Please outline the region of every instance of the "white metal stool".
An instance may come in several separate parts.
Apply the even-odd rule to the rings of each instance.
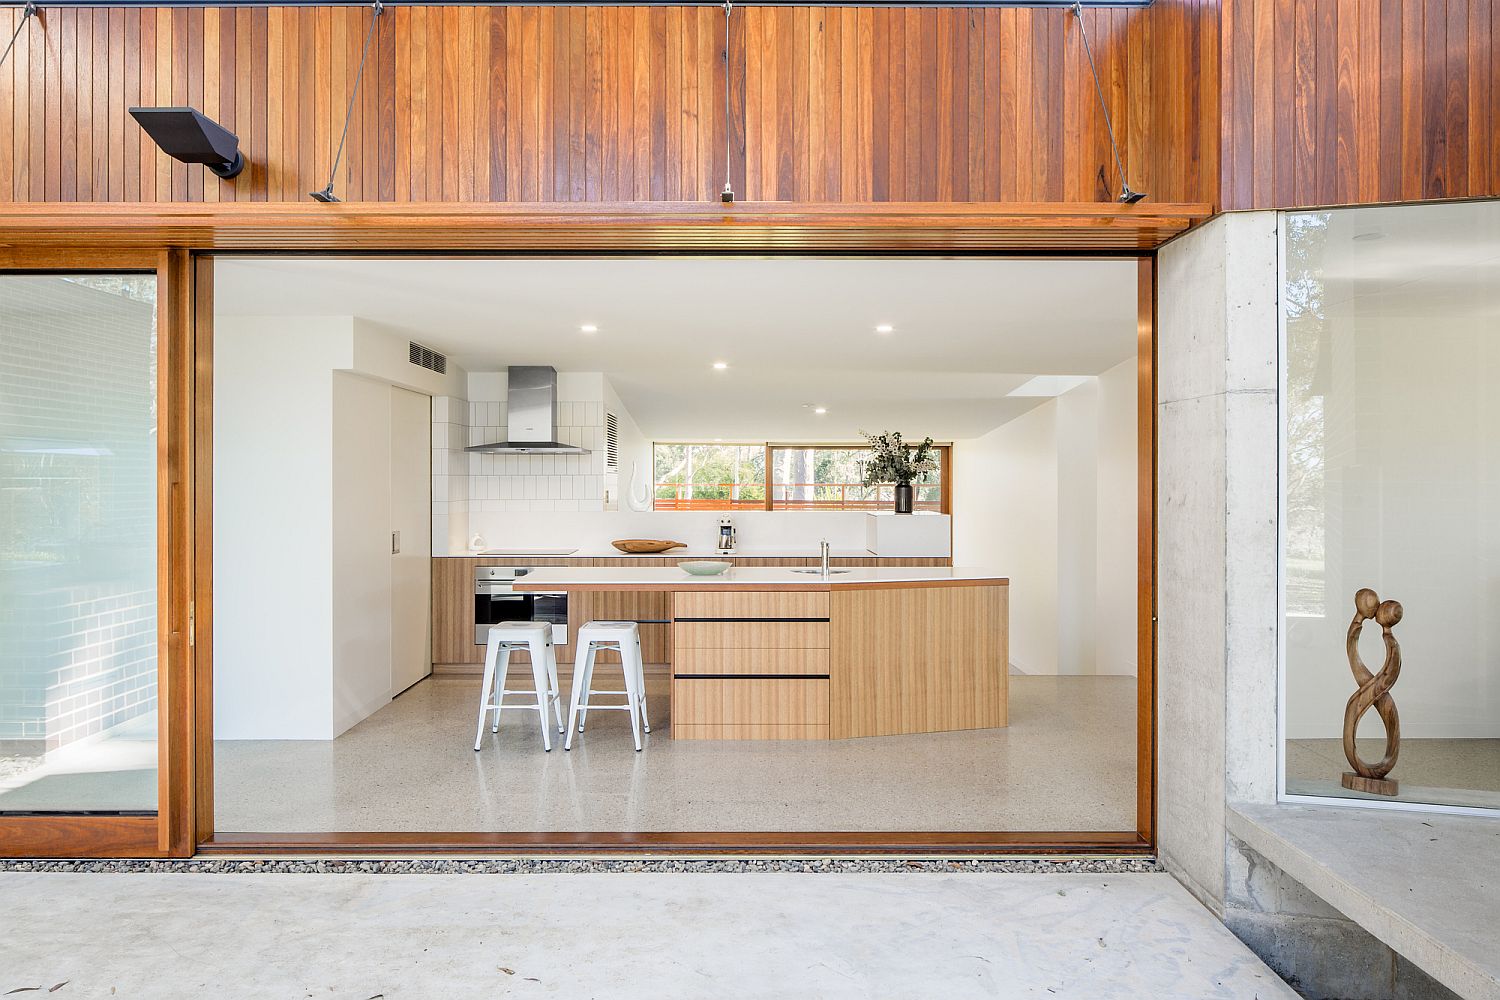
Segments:
[[[638,625],[632,621],[591,621],[579,629],[577,637],[575,666],[571,688],[570,707],[564,749],[570,751],[574,732],[583,732],[589,710],[623,710],[630,714],[632,734],[636,751],[642,750],[641,731],[650,732],[645,689],[644,672]],[[615,648],[621,656],[625,691],[594,690],[591,686],[597,650]],[[625,704],[591,705],[591,695],[625,695]]]
[[[502,708],[534,710],[539,712],[544,750],[551,750],[550,725],[547,715],[549,704],[557,721],[559,735],[563,732],[560,686],[558,680],[551,625],[545,622],[513,621],[492,625],[488,632],[485,667],[474,750],[481,750],[488,713],[494,713],[491,731],[498,733]],[[518,649],[529,651],[535,691],[509,690],[505,687],[511,652]],[[506,695],[534,695],[535,704],[503,704]]]

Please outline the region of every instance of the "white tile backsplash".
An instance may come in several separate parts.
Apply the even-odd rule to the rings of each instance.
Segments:
[[[506,439],[507,408],[504,399],[433,398],[433,550],[435,554],[466,552],[472,531],[484,529],[481,514],[603,511],[605,487],[605,405],[602,399],[558,399],[557,441],[589,449],[586,455],[516,455],[466,453],[464,448]],[[470,391],[503,391],[504,377],[482,373],[470,379]],[[567,380],[560,380],[560,391],[566,392]]]

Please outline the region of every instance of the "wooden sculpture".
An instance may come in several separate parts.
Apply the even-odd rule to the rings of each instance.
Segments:
[[[1386,777],[1395,766],[1400,746],[1400,729],[1396,705],[1389,692],[1398,679],[1401,667],[1401,654],[1399,644],[1392,631],[1403,615],[1402,604],[1392,600],[1381,602],[1375,591],[1367,588],[1359,590],[1355,597],[1356,611],[1347,632],[1346,649],[1348,660],[1358,687],[1346,705],[1343,728],[1343,746],[1346,756],[1354,771],[1343,773],[1342,784],[1347,789],[1383,795],[1397,795],[1398,783]],[[1385,727],[1385,750],[1383,758],[1376,764],[1367,764],[1357,755],[1356,732],[1360,719],[1373,706]],[[1358,651],[1358,642],[1364,623],[1372,618],[1381,626],[1386,653],[1381,670],[1372,674],[1363,664]]]

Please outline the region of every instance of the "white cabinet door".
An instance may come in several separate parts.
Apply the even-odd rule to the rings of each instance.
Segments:
[[[391,391],[390,461],[391,473],[390,502],[392,540],[391,571],[391,667],[392,691],[398,693],[431,673],[430,623],[431,545],[431,401],[429,396],[392,386]]]

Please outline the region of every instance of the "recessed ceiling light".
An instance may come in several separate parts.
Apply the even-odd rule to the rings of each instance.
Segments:
[[[893,332],[894,328],[892,324],[880,324],[875,327],[875,332],[883,334],[888,334]]]
[[[598,330],[598,326],[594,324],[584,324],[580,326],[580,331],[584,333],[596,333]]]
[[[718,361],[712,364],[713,369],[718,370],[726,370],[728,366],[727,362]]]
[[[826,407],[820,407],[815,407],[813,411],[816,414],[820,415],[828,413]]]

